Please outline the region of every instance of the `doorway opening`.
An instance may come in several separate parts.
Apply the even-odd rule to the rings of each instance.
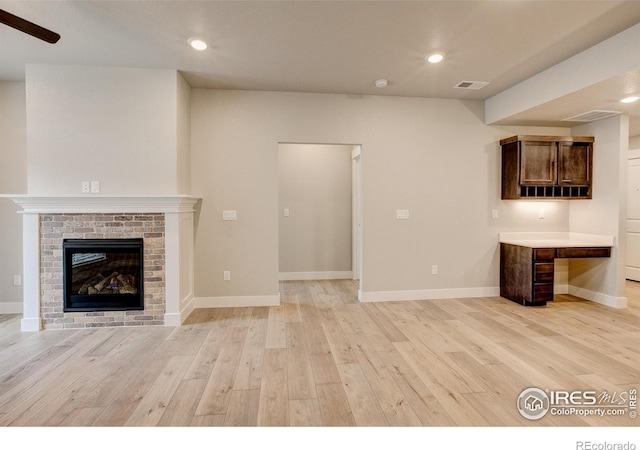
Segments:
[[[362,152],[361,145],[342,144],[278,143],[279,239],[279,277],[281,281],[288,280],[350,279],[362,281],[362,168],[361,164]]]

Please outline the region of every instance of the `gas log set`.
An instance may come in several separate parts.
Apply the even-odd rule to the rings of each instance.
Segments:
[[[139,310],[143,309],[143,243],[143,239],[65,239],[63,243],[63,271],[65,298],[64,311]]]

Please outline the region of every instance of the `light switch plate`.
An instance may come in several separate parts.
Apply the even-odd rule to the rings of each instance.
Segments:
[[[290,212],[289,208],[285,208],[283,211],[283,213],[284,217],[288,217],[290,216]]]
[[[233,221],[237,220],[237,214],[236,210],[223,210],[222,215],[222,219],[225,221]]]
[[[396,213],[396,219],[399,220],[408,220],[409,218],[409,210],[397,210]]]

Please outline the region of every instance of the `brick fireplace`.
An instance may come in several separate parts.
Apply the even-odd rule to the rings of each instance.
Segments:
[[[193,309],[193,253],[194,209],[199,199],[188,196],[120,196],[116,197],[98,196],[82,196],[50,197],[23,195],[10,198],[22,207],[23,221],[24,294],[23,331],[36,331],[42,329],[162,325],[172,326],[179,325]],[[143,265],[144,301],[142,310],[64,311],[63,260],[62,246],[65,239],[81,240],[128,239],[139,238],[144,242]]]
[[[77,328],[101,326],[125,326],[164,325],[165,295],[165,248],[164,243],[165,221],[163,213],[93,214],[39,214],[41,244],[40,261],[41,295],[40,307],[42,323],[44,329],[63,328]],[[128,311],[120,310],[89,311],[83,312],[63,312],[64,301],[63,268],[60,263],[63,259],[63,239],[87,240],[85,241],[112,239],[142,238],[144,243],[143,266],[143,283],[144,289],[143,310]]]

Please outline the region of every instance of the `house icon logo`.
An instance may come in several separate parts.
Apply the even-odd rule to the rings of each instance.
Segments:
[[[548,395],[542,390],[538,388],[527,388],[518,396],[517,406],[519,411],[522,416],[530,420],[537,420],[545,416],[549,409],[550,401]]]

